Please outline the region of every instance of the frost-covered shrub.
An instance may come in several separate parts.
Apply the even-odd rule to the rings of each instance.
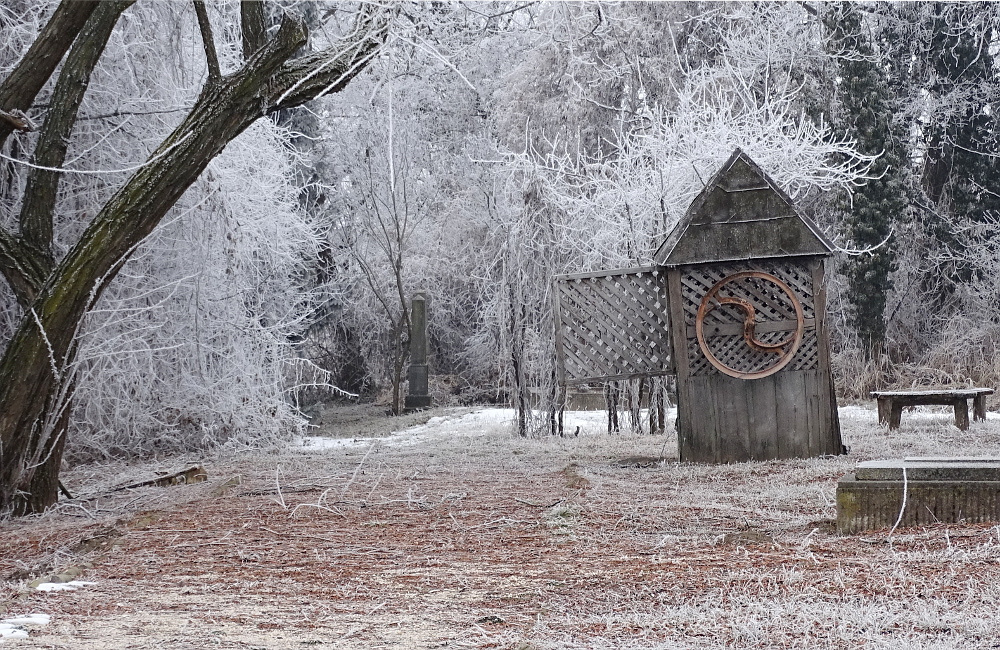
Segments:
[[[136,453],[189,450],[227,442],[253,445],[274,439],[300,423],[288,397],[297,377],[313,374],[298,358],[291,342],[302,332],[313,296],[301,286],[317,249],[315,230],[296,206],[296,191],[289,182],[292,164],[282,128],[263,119],[230,145],[176,209],[173,218],[163,224],[131,259],[88,317],[80,342],[80,386],[77,390],[73,442],[75,454]]]

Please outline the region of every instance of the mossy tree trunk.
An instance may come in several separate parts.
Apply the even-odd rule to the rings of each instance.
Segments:
[[[47,217],[35,215],[28,228],[22,220],[20,237],[0,232],[0,269],[17,293],[26,312],[0,360],[0,513],[24,514],[43,510],[57,500],[58,473],[72,393],[76,335],[84,316],[135,249],[225,146],[256,120],[275,111],[299,105],[323,93],[340,91],[367,63],[385,39],[390,15],[383,9],[362,13],[353,36],[333,49],[292,57],[306,43],[307,33],[304,24],[284,16],[276,35],[266,41],[256,29],[248,30],[259,44],[238,71],[223,76],[211,65],[208,80],[188,116],[102,208],[75,245],[57,265],[51,259],[51,206]],[[77,40],[63,68],[81,70],[91,58],[95,63],[108,37],[109,9],[100,4],[78,35],[69,31],[63,37]],[[209,28],[203,24],[206,52],[212,61],[214,49]],[[118,2],[115,18],[132,2]],[[27,194],[24,205],[46,199]],[[36,150],[35,159],[51,154]],[[54,195],[55,183],[46,190]]]

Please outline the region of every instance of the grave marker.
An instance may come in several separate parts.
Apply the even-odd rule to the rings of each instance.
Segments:
[[[842,535],[895,526],[913,526],[962,522],[975,523],[1000,521],[1000,458],[991,457],[981,458],[964,457],[936,458],[929,457],[859,462],[855,471],[842,477],[837,486],[837,529]]]
[[[428,391],[429,387],[428,347],[427,336],[427,305],[430,296],[423,292],[418,292],[411,297],[410,320],[411,324],[410,339],[410,364],[408,370],[408,387],[407,394],[404,400],[404,410],[408,411],[431,407],[431,398]]]

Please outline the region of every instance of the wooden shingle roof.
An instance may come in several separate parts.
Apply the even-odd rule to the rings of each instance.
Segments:
[[[796,256],[830,255],[835,249],[813,221],[798,211],[789,198],[766,173],[741,150],[737,148],[693,202],[687,212],[656,252],[654,261],[662,266]]]

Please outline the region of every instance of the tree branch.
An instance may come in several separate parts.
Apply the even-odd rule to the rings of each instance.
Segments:
[[[48,22],[17,65],[0,86],[0,147],[14,130],[34,130],[34,126],[24,113],[28,110],[91,15],[100,3],[95,0],[63,0],[53,13]],[[20,242],[4,228],[0,228],[0,271],[8,281],[22,306],[44,281],[44,274]]]
[[[95,0],[63,0],[53,13],[48,22],[22,59],[0,87],[0,111],[10,115],[13,111],[27,111],[40,90],[44,86],[90,16],[100,3]],[[16,127],[7,120],[0,120],[0,146]]]
[[[221,70],[215,46],[210,22],[205,5],[203,0],[193,0],[194,5],[200,29],[207,61],[210,82],[218,81],[221,77]]]
[[[197,178],[208,164],[235,137],[260,117],[278,108],[295,106],[312,98],[308,93],[320,93],[332,80],[338,80],[333,90],[338,90],[360,71],[383,42],[387,31],[389,11],[375,9],[365,15],[353,40],[341,43],[335,52],[327,51],[322,58],[302,57],[289,64],[289,58],[307,42],[307,32],[303,22],[285,16],[275,36],[238,71],[223,78],[212,88],[206,87],[187,117],[150,157],[157,162],[139,169],[108,202],[55,270],[38,298],[42,312],[60,322],[80,316],[114,276],[117,266],[155,227],[167,211]],[[295,94],[278,107],[275,100],[294,88]]]
[[[136,0],[121,0],[116,2],[102,2],[76,38],[63,66],[55,87],[47,116],[40,133],[34,156],[35,167],[31,168],[27,179],[20,217],[21,237],[30,254],[36,256],[35,265],[50,270],[55,265],[51,248],[53,232],[52,224],[61,173],[53,170],[62,166],[79,109],[89,84],[91,75],[122,12]],[[23,304],[30,304],[40,284],[28,295],[18,297]]]
[[[241,9],[242,51],[245,62],[249,59],[266,44],[267,39],[266,30],[266,22],[263,2],[259,0],[241,0]]]
[[[13,130],[17,130],[25,132],[33,131],[36,127],[32,123],[28,117],[21,110],[15,109],[10,113],[0,110],[0,119],[5,120]]]
[[[295,107],[317,97],[339,91],[370,62],[387,36],[392,17],[397,9],[385,9],[365,4],[355,28],[356,37],[350,42],[339,43],[325,50],[305,55],[285,63],[276,76],[274,87],[279,92],[273,93],[268,112]]]

